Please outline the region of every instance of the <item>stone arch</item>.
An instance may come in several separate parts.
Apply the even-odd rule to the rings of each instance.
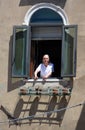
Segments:
[[[63,22],[64,25],[68,25],[69,24],[67,15],[66,14],[64,10],[58,6],[55,5],[51,3],[41,3],[37,4],[31,7],[27,12],[25,16],[23,24],[28,26],[30,24],[30,20],[33,14],[40,9],[44,8],[48,8],[54,11],[60,15],[63,21]]]

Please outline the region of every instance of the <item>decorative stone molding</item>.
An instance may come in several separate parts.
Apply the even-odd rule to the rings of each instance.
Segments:
[[[33,14],[38,10],[44,8],[48,8],[54,11],[59,14],[62,18],[63,19],[63,23],[64,25],[68,25],[69,24],[67,15],[66,14],[64,10],[58,6],[55,5],[51,3],[38,3],[40,4],[36,4],[29,9],[26,14],[24,20],[23,25],[27,25],[27,27],[30,23],[30,20]]]

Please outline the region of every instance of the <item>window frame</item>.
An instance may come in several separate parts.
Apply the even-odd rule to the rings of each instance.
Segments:
[[[13,27],[13,44],[12,49],[13,53],[12,58],[12,77],[15,78],[22,78],[29,77],[30,67],[30,54],[31,40],[31,30],[30,32],[31,28],[30,26],[22,25],[18,26],[20,25],[16,25],[14,26]],[[16,29],[19,29],[17,28],[22,29],[27,29],[27,33],[26,42],[26,60],[25,58],[26,62],[26,74],[24,75],[25,74],[21,75],[17,75],[13,73],[14,69],[13,64],[14,66],[15,56],[15,52],[16,38]]]
[[[62,49],[61,53],[62,51],[61,58],[61,77],[64,77],[62,78],[67,77],[76,77],[76,73],[77,59],[77,34],[78,26],[76,25],[63,25],[62,28],[62,35],[63,33],[62,38]],[[64,69],[63,66],[65,57],[64,59],[63,54],[64,48],[65,42],[64,44],[65,38],[65,28],[75,28],[75,34],[74,41],[73,45],[74,43],[73,52],[73,63],[74,65],[73,70],[73,74],[64,74]]]
[[[19,78],[30,78],[30,65],[31,51],[31,27],[34,26],[42,26],[42,24],[36,25],[38,24],[34,25],[34,24],[29,26],[23,25],[19,26],[15,25],[13,28],[13,49],[12,64],[12,77]],[[68,25],[56,24],[52,25],[54,24],[50,24],[47,26],[56,26],[54,25],[58,26],[62,26],[62,46],[61,50],[62,48],[61,54],[62,52],[61,57],[61,76],[62,78],[67,77],[75,77],[76,76],[76,72],[77,58],[77,25]],[[24,75],[17,75],[13,74],[13,66],[15,58],[15,49],[16,39],[15,41],[16,35],[16,30],[17,28],[24,29],[24,28],[27,29],[27,35],[26,42],[27,40],[26,44],[27,42],[26,47],[26,74]],[[74,73],[69,75],[64,75],[62,70],[63,66],[63,64],[64,58],[62,61],[63,53],[62,53],[64,46],[64,40],[65,36],[64,29],[67,27],[71,27],[69,28],[74,27],[75,27],[75,31],[74,46],[74,62],[73,60],[74,68]],[[44,24],[43,26],[45,26]]]

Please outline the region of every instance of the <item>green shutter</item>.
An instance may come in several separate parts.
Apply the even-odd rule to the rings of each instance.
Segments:
[[[13,57],[12,72],[12,77],[27,77],[28,73],[28,68],[29,68],[27,60],[28,59],[30,63],[29,57],[30,58],[28,51],[30,51],[30,45],[27,45],[31,43],[30,42],[28,43],[29,34],[28,31],[29,33],[29,28],[26,26],[15,26],[13,32]]]
[[[77,47],[76,49],[77,41],[77,26],[75,25],[71,25],[69,26],[64,26],[63,29],[63,35],[62,50],[62,56],[61,60],[62,58],[61,71],[61,76],[63,77],[68,76],[66,77],[71,77],[76,76],[76,51]]]

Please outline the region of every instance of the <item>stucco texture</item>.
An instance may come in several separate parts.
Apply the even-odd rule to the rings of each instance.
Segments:
[[[13,116],[17,118],[22,117],[24,117],[41,113],[52,110],[74,105],[83,102],[85,99],[85,46],[85,0],[49,0],[0,0],[0,105],[4,106],[2,107],[1,106],[0,113],[0,122],[4,121],[9,119],[6,113],[5,109],[12,115],[10,116]],[[70,25],[71,24],[77,24],[78,26],[77,51],[77,75],[75,79],[74,77],[74,81],[73,88],[71,98],[67,97],[60,97],[62,98],[57,97],[41,96],[41,98],[34,96],[28,97],[30,96],[25,96],[21,97],[18,95],[20,87],[27,86],[27,84],[24,84],[22,81],[12,82],[11,75],[11,66],[12,44],[13,26],[16,25],[22,25],[25,15],[29,8],[30,8],[35,4],[39,3],[42,2],[49,2],[59,6],[64,9],[68,17]],[[26,130],[28,129],[33,130],[33,129],[37,130],[41,130],[45,129],[50,130],[56,130],[54,129],[61,130],[85,130],[85,105],[71,109],[67,110],[66,110],[62,112],[43,116],[44,115],[40,115],[36,118],[31,120],[26,120],[22,121],[17,124],[12,124],[7,123],[3,124],[0,123],[0,130]]]

